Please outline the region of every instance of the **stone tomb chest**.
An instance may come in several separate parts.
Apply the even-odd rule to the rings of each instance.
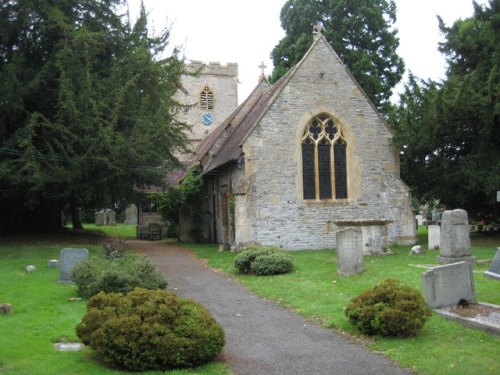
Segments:
[[[362,242],[363,254],[368,255],[373,255],[384,254],[388,246],[388,234],[387,225],[391,221],[383,220],[354,220],[350,221],[336,221],[334,224],[338,226],[339,230],[350,229],[360,229],[362,236]]]

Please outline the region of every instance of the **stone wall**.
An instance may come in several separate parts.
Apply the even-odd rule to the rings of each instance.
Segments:
[[[399,179],[399,164],[398,155],[390,144],[392,135],[384,122],[326,42],[320,40],[307,56],[242,147],[245,157],[245,179],[254,179],[247,198],[239,197],[235,211],[240,212],[240,204],[244,204],[246,215],[240,214],[239,218],[249,223],[237,222],[237,226],[248,228],[246,238],[251,242],[276,245],[289,249],[304,249],[331,248],[335,246],[337,228],[333,222],[341,220],[391,220],[388,229],[389,242],[412,242],[415,238],[415,231],[408,187]],[[301,137],[308,121],[314,116],[325,111],[335,118],[341,126],[347,140],[348,199],[333,201],[303,201],[302,194]]]
[[[187,94],[180,94],[179,98],[182,103],[194,105],[186,114],[179,114],[179,120],[186,122],[192,126],[192,129],[188,136],[194,149],[200,141],[208,135],[215,127],[221,123],[231,114],[238,104],[237,86],[238,70],[237,64],[231,63],[222,66],[220,63],[212,62],[205,64],[199,61],[192,61],[186,66],[186,70],[192,73],[199,72],[199,74],[194,76],[188,75],[183,75],[182,80],[184,88],[187,90]],[[201,116],[207,110],[202,110],[198,102],[199,96],[206,84],[208,85],[214,94],[214,109],[211,111],[214,115],[214,122],[210,125],[206,125],[201,122]]]

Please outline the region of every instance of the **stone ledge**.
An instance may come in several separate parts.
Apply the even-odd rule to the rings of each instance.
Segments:
[[[473,328],[482,330],[488,333],[500,336],[500,306],[491,304],[477,302],[479,303],[474,304],[481,307],[491,308],[496,311],[490,313],[491,318],[489,319],[483,316],[467,317],[461,316],[457,314],[450,311],[450,307],[440,308],[434,310],[437,314],[449,320],[457,321],[466,326]]]

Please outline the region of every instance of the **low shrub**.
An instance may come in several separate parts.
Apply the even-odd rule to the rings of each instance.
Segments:
[[[126,293],[131,291],[137,287],[148,289],[163,289],[167,287],[167,282],[163,276],[149,260],[130,254],[123,257],[109,260],[93,260],[78,263],[72,271],[71,276],[76,285],[78,297],[89,298],[101,291],[108,292],[117,292]]]
[[[206,308],[192,300],[179,297],[167,291],[138,288],[126,295],[100,292],[89,300],[86,314],[76,328],[77,334],[84,344],[88,345],[102,356],[104,360],[114,365],[122,366],[132,371],[163,370],[196,366],[209,362],[222,351],[225,341],[223,329],[213,318]]]
[[[262,275],[260,276],[269,275],[282,274],[290,272],[293,267],[292,257],[287,252],[275,247],[251,247],[237,255],[234,261],[234,265],[240,272],[249,274]]]
[[[116,239],[106,240],[103,244],[103,248],[106,259],[114,259],[123,257],[130,251],[130,247],[126,241],[120,238],[114,238]]]
[[[364,292],[353,299],[345,310],[345,314],[358,329],[365,334],[398,337],[405,337],[416,336],[431,315],[431,311],[427,306],[421,294],[416,290],[403,284],[399,281],[394,279],[387,279],[369,290]]]

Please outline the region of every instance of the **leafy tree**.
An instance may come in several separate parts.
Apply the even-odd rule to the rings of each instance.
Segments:
[[[121,200],[131,199],[136,188],[161,183],[166,170],[177,165],[176,152],[185,150],[186,140],[184,133],[186,125],[177,121],[176,116],[184,107],[175,100],[175,93],[182,88],[180,78],[184,64],[175,50],[171,56],[163,57],[169,35],[168,29],[158,36],[148,36],[146,13],[143,5],[139,19],[132,28],[118,13],[122,0],[69,0],[62,2],[43,0],[9,0],[0,6],[0,158],[0,207],[11,214],[1,228],[9,230],[22,224],[23,229],[49,207],[49,220],[38,220],[39,229],[55,229],[60,224],[60,208],[69,207],[75,228],[81,227],[77,210],[82,207],[104,207]]]
[[[474,15],[467,19],[457,21],[449,28],[439,18],[440,28],[446,39],[439,48],[447,57],[448,67],[446,79],[440,83],[419,81],[412,76],[402,96],[394,124],[397,141],[402,148],[402,174],[417,196],[425,201],[436,199],[449,208],[462,208],[467,210],[471,216],[486,219],[500,216],[495,192],[500,189],[500,18],[498,1],[492,0],[488,5],[482,6],[474,3]]]
[[[281,11],[281,24],[287,35],[275,47],[271,54],[275,68],[270,79],[275,82],[297,63],[301,60],[312,42],[313,25],[321,22],[325,29],[324,35],[342,60],[347,66],[373,102],[383,113],[387,112],[390,106],[389,101],[392,89],[401,79],[404,69],[403,60],[395,53],[399,43],[394,25],[396,18],[396,6],[393,0],[287,0]]]

